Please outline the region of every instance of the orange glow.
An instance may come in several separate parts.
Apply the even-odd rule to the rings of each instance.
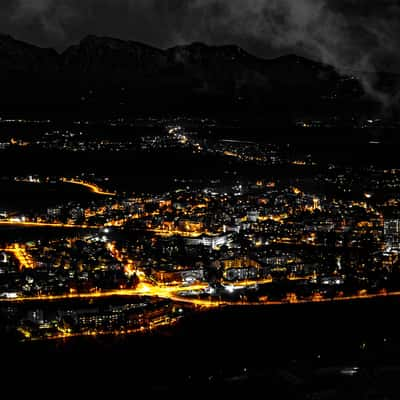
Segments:
[[[65,183],[68,183],[82,186],[87,188],[92,192],[96,194],[110,196],[114,196],[117,194],[115,193],[103,191],[100,187],[95,184],[83,181],[84,180],[79,180],[71,178],[71,179],[66,178],[62,178],[61,181]]]
[[[80,225],[74,224],[54,223],[32,222],[25,222],[9,219],[5,220],[0,220],[0,225],[12,225],[16,226],[35,227],[47,227],[52,228],[50,227],[69,228],[92,229],[97,229],[101,226]]]
[[[299,188],[293,187],[292,189],[295,195],[296,194],[297,195],[302,193],[302,192]]]
[[[18,261],[20,265],[20,270],[24,269],[22,268],[29,269],[33,269],[35,268],[35,264],[31,256],[27,253],[26,249],[18,244],[15,244],[4,249],[0,249],[0,251],[3,251],[11,253],[15,256]]]

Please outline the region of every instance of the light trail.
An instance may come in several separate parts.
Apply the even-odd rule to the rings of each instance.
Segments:
[[[63,183],[75,184],[76,185],[82,186],[88,189],[92,192],[99,195],[110,196],[114,196],[117,194],[114,192],[108,192],[101,189],[98,185],[88,182],[85,181],[72,178],[71,179],[65,178],[60,178]]]

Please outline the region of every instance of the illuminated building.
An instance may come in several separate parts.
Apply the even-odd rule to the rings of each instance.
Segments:
[[[321,209],[320,202],[320,200],[319,199],[314,197],[313,200],[313,210],[315,211],[317,209]]]
[[[70,211],[71,217],[74,221],[78,220],[84,217],[84,209],[80,207],[75,207]]]
[[[166,270],[158,271],[154,271],[151,276],[157,281],[163,284],[180,284],[184,283],[188,284],[192,284],[196,282],[204,282],[205,280],[204,270],[201,268],[197,270],[193,269],[180,271],[164,271]]]
[[[399,249],[400,251],[400,220],[398,219],[387,219],[384,223],[384,238],[386,246],[389,249],[398,251]]]
[[[109,328],[116,327],[122,325],[126,322],[126,318],[124,314],[111,312],[105,312],[101,313],[97,312],[90,312],[84,313],[78,315],[77,319],[77,323],[79,327],[84,329],[93,328]]]
[[[203,235],[197,238],[186,238],[185,240],[187,245],[202,245],[209,248],[216,249],[224,245],[227,245],[231,239],[231,234],[224,234],[220,235],[214,236]]]
[[[62,211],[62,207],[52,207],[47,209],[47,214],[52,217],[58,217],[60,216]]]
[[[6,253],[5,252],[1,252],[0,255],[0,262],[3,263],[7,263],[8,261],[8,257]]]
[[[43,310],[39,309],[33,309],[35,310],[30,310],[28,311],[26,319],[29,321],[36,323],[43,324],[44,322],[44,315]]]
[[[249,211],[247,214],[247,218],[249,222],[257,222],[259,216],[259,212],[255,211]]]
[[[224,269],[223,276],[225,280],[231,281],[238,280],[255,279],[259,277],[261,269],[261,265],[257,262],[246,257],[241,258],[224,260],[222,262]]]

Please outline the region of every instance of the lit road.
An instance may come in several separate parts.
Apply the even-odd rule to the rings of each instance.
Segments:
[[[205,284],[180,287],[163,287],[153,286],[147,283],[140,283],[136,289],[123,289],[103,291],[97,291],[89,293],[73,293],[61,295],[41,295],[28,297],[2,298],[0,301],[26,302],[33,301],[54,301],[68,299],[95,299],[116,296],[150,296],[164,298],[169,298],[178,297],[174,294],[177,292],[182,292],[183,290],[192,291],[197,291],[205,289],[209,284]]]
[[[178,294],[185,289],[181,289],[178,291],[174,291],[166,292],[162,294],[160,293],[159,297],[169,298],[178,302],[190,303],[191,304],[203,307],[212,308],[223,306],[265,306],[272,305],[295,304],[326,303],[361,300],[382,298],[387,297],[400,297],[400,291],[394,292],[387,292],[372,294],[361,294],[349,296],[344,296],[329,298],[325,298],[317,296],[313,298],[300,300],[295,298],[293,299],[277,301],[266,300],[257,302],[250,302],[246,301],[240,302],[232,302],[224,300],[204,299],[185,297]],[[150,291],[147,295],[152,295],[154,291]]]
[[[35,227],[58,228],[68,228],[91,229],[98,229],[102,227],[100,226],[92,226],[84,224],[84,225],[71,224],[55,223],[34,222],[26,221],[20,221],[13,219],[6,219],[4,220],[0,220],[0,226],[2,225],[6,226]]]
[[[201,235],[207,233],[205,232],[188,232],[176,230],[155,229],[152,229],[148,228],[150,229],[146,229],[146,231],[155,233],[157,235],[170,237],[171,236],[178,236],[196,238],[201,236]]]
[[[392,297],[400,297],[400,291],[394,292],[388,292],[384,291],[376,294],[360,294],[349,296],[341,296],[330,298],[324,298],[320,296],[316,296],[308,299],[298,299],[294,296],[290,296],[289,299],[273,301],[268,299],[256,302],[248,302],[248,301],[234,302],[210,297],[201,299],[197,297],[186,296],[182,293],[200,293],[209,286],[205,282],[204,284],[173,286],[169,287],[152,285],[148,283],[140,283],[136,289],[126,289],[103,291],[98,291],[90,293],[74,293],[62,295],[43,295],[28,297],[1,298],[0,302],[21,302],[44,301],[56,301],[68,299],[97,299],[118,296],[124,297],[135,296],[147,296],[168,299],[181,303],[186,303],[204,308],[214,308],[222,306],[262,306],[292,304],[327,303]],[[241,286],[245,286],[245,282]]]
[[[88,189],[93,193],[100,195],[109,196],[114,196],[117,194],[113,192],[108,192],[103,190],[98,186],[95,184],[81,180],[74,179],[62,178],[61,181],[65,183],[73,184],[77,185],[82,186]]]
[[[143,218],[148,216],[152,214],[148,213],[144,213],[142,214],[136,214],[129,216],[129,217],[117,220],[110,221],[104,224],[105,227],[120,227],[127,223],[129,221]]]

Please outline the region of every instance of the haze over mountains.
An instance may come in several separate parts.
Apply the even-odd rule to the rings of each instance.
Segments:
[[[270,60],[258,58],[235,46],[208,46],[199,42],[163,50],[140,43],[104,37],[88,36],[78,44],[70,47],[61,53],[16,40],[7,35],[0,35],[0,83],[3,89],[0,104],[4,107],[26,106],[77,107],[125,108],[134,107],[141,109],[152,107],[158,110],[222,109],[231,110],[239,107],[249,110],[268,107],[279,108],[284,107],[295,112],[310,109],[326,109],[335,104],[366,102],[367,99],[358,80],[352,76],[342,77],[332,67],[294,55],[285,56]]]

